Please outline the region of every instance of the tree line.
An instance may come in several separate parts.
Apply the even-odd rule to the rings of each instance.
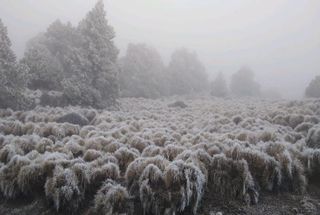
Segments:
[[[11,48],[11,42],[8,36],[7,29],[0,19],[0,108],[6,108],[21,109],[30,108],[35,105],[35,101],[27,93],[31,91],[41,91],[39,104],[44,105],[58,106],[77,105],[98,108],[105,108],[116,104],[119,97],[135,97],[156,98],[173,95],[180,95],[193,93],[208,92],[211,85],[211,94],[215,96],[224,97],[231,94],[238,96],[260,96],[260,86],[254,79],[254,74],[249,68],[243,68],[233,75],[229,91],[222,73],[213,82],[209,83],[206,71],[197,54],[184,48],[176,50],[172,55],[169,64],[165,65],[159,53],[154,48],[144,44],[129,44],[125,56],[119,58],[119,51],[114,43],[115,33],[107,20],[103,2],[100,0],[90,12],[75,27],[70,23],[63,23],[58,20],[51,24],[44,33],[41,33],[30,40],[27,44],[23,58],[18,61]],[[319,77],[317,77],[306,90],[306,95],[312,97],[320,97]]]

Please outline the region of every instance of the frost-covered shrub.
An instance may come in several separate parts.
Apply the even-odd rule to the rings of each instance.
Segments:
[[[295,131],[299,133],[301,133],[305,136],[307,136],[309,129],[313,127],[314,125],[314,124],[306,122],[305,122],[303,123],[302,123],[295,127]]]
[[[90,179],[90,183],[91,187],[90,188],[91,190],[95,190],[99,188],[102,184],[102,183],[108,179],[115,180],[119,179],[120,175],[120,171],[118,165],[114,163],[107,163],[100,167],[97,167],[92,170],[91,169]]]
[[[131,147],[136,149],[139,150],[140,153],[142,153],[144,149],[148,147],[151,143],[147,141],[142,138],[138,137],[133,137],[129,139],[128,143]]]
[[[81,192],[84,193],[86,192],[90,184],[90,175],[91,171],[90,166],[83,162],[84,163],[77,163],[72,166],[71,169],[74,173],[78,180],[78,185]]]
[[[129,195],[125,187],[122,186],[111,180],[107,180],[104,184],[99,190],[95,196],[94,201],[94,211],[98,214],[104,214],[109,215],[127,213],[125,212],[130,212],[128,205],[129,201]]]
[[[13,157],[7,165],[1,167],[0,172],[0,188],[1,192],[6,198],[11,199],[16,198],[20,193],[21,195],[21,191],[19,188],[19,183],[18,176],[21,169],[22,168],[30,164],[30,160],[23,156],[17,155]]]
[[[113,163],[118,165],[118,161],[115,156],[111,155],[112,154],[108,153],[105,154],[101,157],[97,159],[90,163],[94,167],[98,167],[103,165],[107,163]]]
[[[44,171],[44,169],[42,165],[38,163],[31,163],[31,164],[23,166],[20,170],[18,176],[17,175],[18,185],[19,189],[26,195],[32,195],[36,191],[42,192],[46,181],[46,175]]]
[[[258,202],[259,193],[256,187],[252,176],[249,170],[248,164],[244,159],[237,160],[233,160],[222,155],[215,155],[212,160],[211,167],[209,174],[208,189],[216,195],[225,199],[232,198],[236,198],[246,202],[248,204],[254,204]]]
[[[70,169],[64,169],[61,167],[57,166],[55,169],[52,177],[48,178],[45,184],[45,190],[46,198],[51,202],[53,202],[54,207],[57,212],[67,210],[65,211],[73,212],[78,209],[79,206],[84,197],[79,188],[79,182],[74,172]]]
[[[86,138],[88,134],[92,131],[96,130],[97,129],[93,126],[85,126],[81,128],[79,134],[82,138]]]
[[[13,144],[8,144],[1,148],[0,153],[0,162],[4,163],[8,163],[15,155],[22,155],[24,154],[22,149]]]
[[[36,145],[36,150],[40,153],[44,153],[48,151],[49,152],[53,150],[54,144],[52,140],[47,138],[41,138],[41,139]]]
[[[260,133],[258,139],[263,142],[266,142],[273,141],[277,138],[276,137],[275,133],[274,133],[270,131],[264,131]]]
[[[75,141],[73,140],[71,140],[66,143],[65,144],[65,148],[71,152],[72,153],[74,157],[78,157],[83,155],[84,149],[85,148]]]
[[[181,160],[177,160],[168,165],[164,171],[164,178],[165,184],[170,196],[170,211],[174,213],[179,212],[188,212],[193,214],[197,214],[196,213],[204,192],[205,182],[206,184],[205,177],[199,168],[192,164],[188,164]]]
[[[320,148],[320,126],[318,125],[317,125],[313,127],[308,131],[308,134],[306,140],[307,146],[313,148]]]
[[[284,125],[282,126],[287,126],[288,124],[286,117],[282,115],[277,115],[273,118],[272,122],[275,124]]]
[[[303,193],[306,189],[307,184],[307,180],[305,174],[304,169],[300,160],[293,154],[288,150],[291,148],[284,143],[269,143],[264,145],[264,151],[269,155],[273,157],[278,161],[281,166],[281,171],[282,173],[280,189],[294,191],[299,193]]]
[[[168,194],[165,189],[165,185],[163,172],[156,166],[153,164],[149,164],[143,171],[140,177],[139,182],[139,186],[140,200],[145,214],[147,213],[151,213],[157,215],[165,214],[164,213],[167,205],[166,204],[169,197]]]
[[[290,127],[294,129],[295,128],[301,123],[304,121],[304,116],[295,114],[291,115],[289,115],[288,122]]]
[[[235,160],[245,160],[247,163],[252,176],[257,182],[260,188],[270,191],[276,191],[280,188],[282,176],[280,163],[278,162],[272,157],[265,153],[260,151],[247,148],[242,148],[238,146],[232,148],[226,152],[227,157],[230,157]]]
[[[302,155],[302,159],[304,163],[305,168],[305,172],[306,172],[309,178],[317,183],[319,181],[320,173],[319,168],[318,168],[320,164],[320,150],[318,149],[307,149],[303,151]]]
[[[88,162],[96,160],[98,158],[103,156],[103,153],[99,151],[92,149],[90,149],[86,151],[83,156],[83,159]]]
[[[309,100],[289,102],[275,101],[260,101],[255,99],[237,100],[224,100],[203,98],[183,99],[188,101],[188,110],[167,108],[167,104],[174,99],[151,100],[141,99],[121,99],[121,109],[117,111],[98,111],[76,107],[54,108],[39,107],[31,111],[0,110],[0,194],[5,199],[13,199],[19,197],[37,196],[47,192],[47,200],[61,213],[78,213],[77,208],[84,201],[90,201],[105,184],[107,180],[112,179],[115,187],[121,184],[130,195],[129,199],[124,198],[123,202],[135,208],[135,213],[144,210],[146,214],[193,214],[201,201],[201,196],[206,195],[227,200],[236,199],[249,203],[257,203],[259,195],[266,191],[303,193],[309,183],[317,183],[319,176],[320,154],[317,146],[318,117],[317,112],[320,107],[320,102],[316,100]],[[90,119],[90,126],[81,127],[70,123],[56,123],[57,118],[69,113],[77,113]],[[116,213],[130,213],[126,210],[117,211],[118,205],[101,193],[99,210],[92,209],[87,213],[109,213],[111,208]]]
[[[157,155],[162,155],[163,151],[163,148],[158,146],[152,145],[151,145],[147,147],[143,150],[142,155],[142,157],[153,157]]]
[[[187,149],[185,147],[172,144],[170,144],[166,146],[165,147],[163,150],[163,156],[170,161],[174,160],[177,156],[185,150]]]
[[[137,158],[139,157],[139,153],[136,152],[125,147],[121,147],[121,148],[116,151],[115,151],[114,155],[117,159],[119,163],[119,165],[121,172],[125,172],[129,164]]]
[[[154,157],[146,158],[141,157],[136,159],[132,162],[129,165],[126,171],[125,176],[129,192],[132,195],[138,195],[139,189],[139,179],[142,173],[146,166],[150,165],[148,164],[153,164],[159,168],[160,170],[164,171],[165,168],[169,163],[170,162],[163,157],[159,155]]]

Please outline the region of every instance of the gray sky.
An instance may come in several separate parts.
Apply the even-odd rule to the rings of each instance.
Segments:
[[[228,78],[243,65],[248,65],[255,71],[257,80],[266,88],[278,89],[284,96],[292,98],[301,97],[304,89],[310,80],[316,75],[320,75],[320,0],[177,0],[105,0],[109,22],[115,29],[117,36],[115,40],[123,55],[129,42],[145,42],[157,48],[167,63],[173,50],[183,46],[196,51],[206,67],[209,74],[214,77],[220,71],[225,73]],[[0,17],[8,27],[14,50],[18,56],[22,56],[26,41],[40,32],[45,30],[50,23],[59,18],[63,21],[70,21],[75,25],[93,6],[96,0],[0,0]]]

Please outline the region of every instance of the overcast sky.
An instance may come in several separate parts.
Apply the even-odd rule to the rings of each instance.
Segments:
[[[302,97],[304,88],[315,75],[320,75],[320,0],[177,0],[105,0],[109,22],[115,29],[117,37],[115,41],[121,52],[122,56],[125,52],[127,44],[131,42],[145,42],[157,48],[167,62],[174,49],[183,46],[196,51],[206,67],[208,73],[213,77],[220,71],[225,73],[228,77],[242,66],[246,65],[252,68],[256,74],[256,79],[262,84],[263,88],[270,88],[278,90],[286,97],[295,98]],[[0,0],[0,17],[8,28],[14,51],[21,57],[24,50],[26,41],[47,28],[48,25],[58,18],[64,22],[71,21],[75,26],[95,4],[96,0]]]

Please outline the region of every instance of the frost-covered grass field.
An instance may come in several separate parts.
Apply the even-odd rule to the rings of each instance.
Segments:
[[[205,97],[194,99],[182,98],[187,107],[171,107],[175,99],[152,100],[140,99],[120,99],[120,111],[100,111],[92,109],[72,108],[48,108],[38,107],[32,111],[18,112],[7,110],[0,110],[0,198],[0,214],[53,214],[57,213],[72,214],[214,214],[220,210],[225,214],[283,214],[282,204],[272,212],[264,211],[267,199],[280,199],[285,195],[293,205],[290,210],[284,210],[289,214],[319,214],[320,192],[315,194],[312,201],[304,198],[318,189],[320,166],[320,100],[291,101],[247,100],[222,100]],[[224,208],[231,202],[236,202],[237,207],[244,209],[231,212]],[[301,205],[294,205],[297,201]]]

